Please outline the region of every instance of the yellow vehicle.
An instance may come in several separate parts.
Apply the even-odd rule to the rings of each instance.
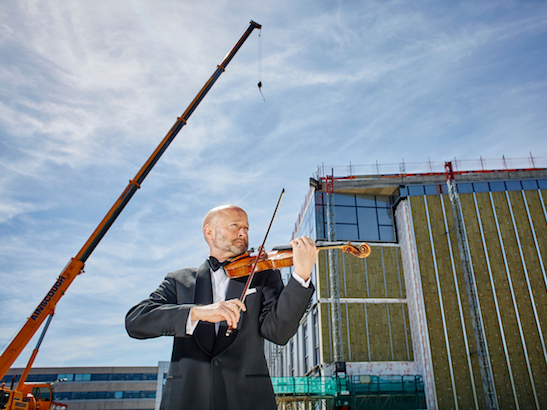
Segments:
[[[47,321],[39,341],[16,387],[8,387],[3,384],[0,388],[0,410],[61,410],[67,407],[53,402],[53,391],[51,385],[42,383],[29,383],[25,382],[39,347],[54,313],[56,305],[74,279],[82,272],[86,261],[111,226],[142,183],[145,178],[173,140],[210,89],[225,70],[229,63],[254,29],[261,29],[261,25],[251,20],[248,28],[226,56],[183,114],[177,120],[171,129],[118,199],[76,256],[71,259],[50,290],[0,357],[0,381],[4,377],[9,369],[45,320]]]
[[[0,410],[8,409],[13,410],[17,409],[22,410],[66,410],[67,406],[63,404],[54,402],[53,386],[57,383],[66,379],[60,380],[50,383],[28,382],[26,380],[43,339],[51,321],[53,315],[49,315],[41,335],[28,363],[21,376],[17,385],[14,390],[15,375],[10,388],[7,388],[4,382],[0,388]]]
[[[42,410],[66,410],[67,406],[65,404],[59,403],[53,401],[53,392],[52,385],[47,383],[24,383],[20,390],[7,389],[3,384],[0,390],[0,409]]]

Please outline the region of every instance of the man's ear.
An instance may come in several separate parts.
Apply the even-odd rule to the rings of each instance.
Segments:
[[[203,228],[204,237],[205,237],[207,242],[212,242],[213,240],[213,229],[212,225],[208,224],[206,224]]]

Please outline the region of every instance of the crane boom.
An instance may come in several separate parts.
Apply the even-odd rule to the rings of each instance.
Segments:
[[[178,119],[150,157],[131,181],[75,257],[71,259],[59,276],[55,283],[4,352],[0,358],[0,380],[4,377],[6,373],[47,317],[53,314],[57,303],[78,274],[82,272],[85,262],[132,197],[157,162],[208,92],[254,29],[261,29],[261,25],[251,20],[248,28],[219,65],[215,71],[185,111]]]

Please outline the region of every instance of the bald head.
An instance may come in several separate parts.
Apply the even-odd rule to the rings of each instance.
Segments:
[[[206,215],[203,221],[203,234],[210,248],[210,255],[222,261],[245,252],[248,246],[248,230],[249,228],[247,215],[243,209],[234,205],[223,205],[212,209]]]
[[[242,213],[246,215],[245,211],[241,208],[235,205],[231,205],[227,204],[228,205],[224,205],[218,206],[210,210],[205,216],[203,222],[203,229],[207,225],[213,225],[213,227],[220,216],[230,214],[230,211]]]

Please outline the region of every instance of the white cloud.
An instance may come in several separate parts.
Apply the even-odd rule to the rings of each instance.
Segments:
[[[69,3],[32,1],[4,3],[0,8],[0,262],[0,307],[4,313],[0,335],[2,345],[41,300],[67,261],[74,255],[194,97],[252,18],[262,24],[262,78],[258,72],[257,32],[251,36],[184,127],[87,262],[85,274],[77,278],[61,302],[37,365],[130,364],[155,364],[155,360],[168,359],[170,340],[134,341],[126,337],[122,320],[128,308],[152,292],[168,271],[201,263],[208,252],[201,235],[201,219],[207,210],[220,203],[239,203],[250,212],[252,241],[260,243],[281,187],[287,191],[268,243],[287,243],[315,166],[383,164],[396,165],[403,158],[408,165],[452,158],[519,156],[545,156],[546,61],[544,52],[547,7],[542,3],[361,2],[357,1],[329,2],[295,1],[226,3],[215,1],[73,1]],[[263,81],[264,103],[255,85]],[[59,339],[71,350],[59,352]]]

